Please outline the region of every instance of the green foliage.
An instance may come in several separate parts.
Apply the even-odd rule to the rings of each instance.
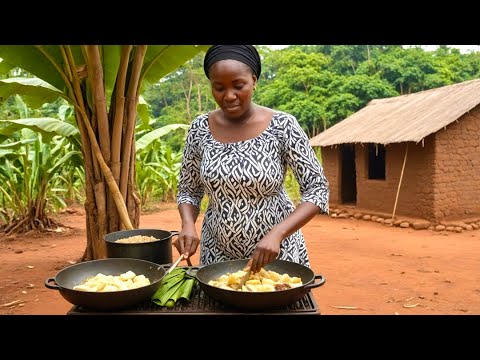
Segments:
[[[25,128],[20,131],[20,141],[14,142],[8,140],[0,145],[4,155],[0,159],[0,165],[3,170],[0,174],[0,181],[4,190],[0,195],[0,203],[5,211],[0,215],[7,224],[16,219],[32,219],[30,221],[42,221],[48,218],[46,214],[56,211],[66,206],[65,197],[82,195],[71,190],[68,186],[76,186],[82,182],[78,182],[76,176],[83,175],[75,168],[81,161],[81,153],[73,149],[67,138],[59,136],[53,136],[49,142],[44,142],[40,133]]]
[[[291,169],[288,169],[286,174],[285,181],[285,189],[289,197],[295,205],[299,203],[301,199],[301,197],[299,185]]]
[[[58,119],[46,117],[34,118],[27,118],[33,113],[42,114],[42,110],[31,110],[19,95],[11,96],[14,102],[10,112],[14,117],[23,117],[23,119],[0,120],[0,166],[2,170],[0,174],[0,182],[5,185],[0,193],[0,216],[5,223],[22,224],[22,219],[26,219],[26,223],[33,221],[48,225],[49,221],[47,214],[54,212],[65,207],[67,203],[82,202],[84,198],[84,174],[82,157],[79,148],[79,136],[78,129],[66,122]],[[63,110],[63,116],[68,113]]]
[[[179,174],[182,156],[182,152],[175,152],[165,143],[156,141],[147,147],[137,153],[136,179],[143,209],[149,209],[156,200],[169,201],[175,201],[176,197]]]
[[[263,105],[286,111],[295,115],[304,129],[312,136],[364,107],[372,99],[389,97],[419,91],[480,77],[480,53],[461,54],[458,50],[442,46],[434,52],[427,52],[420,47],[404,48],[398,45],[303,45],[289,47],[276,51],[267,51],[264,56],[265,74],[255,95],[257,101]]]
[[[55,88],[41,79],[35,78],[7,78],[9,79],[0,80],[0,102],[4,99],[6,99],[13,95],[20,95],[25,102],[32,108],[38,108],[45,103],[52,102],[58,99],[62,94]]]

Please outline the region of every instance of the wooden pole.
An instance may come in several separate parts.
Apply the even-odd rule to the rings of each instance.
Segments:
[[[392,216],[392,220],[394,220],[395,216],[396,209],[399,195],[401,185],[403,177],[405,166],[408,153],[408,142],[407,142],[405,155],[402,168],[399,182],[397,190],[395,202],[393,211]]]

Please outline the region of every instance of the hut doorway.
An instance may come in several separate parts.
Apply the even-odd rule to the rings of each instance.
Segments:
[[[356,179],[355,151],[355,144],[343,144],[340,146],[341,164],[341,200],[342,204],[349,204],[356,205],[357,198]]]

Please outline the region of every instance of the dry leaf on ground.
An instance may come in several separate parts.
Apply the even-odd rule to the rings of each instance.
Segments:
[[[331,306],[329,307],[340,309],[353,310],[360,309],[360,308],[353,306]]]
[[[410,304],[404,304],[403,307],[406,308],[412,308],[417,306],[421,304],[417,303],[415,304],[408,305]]]
[[[13,301],[9,303],[7,303],[0,305],[0,307],[7,307],[12,306],[19,303],[26,302],[23,300],[16,300],[14,301]]]

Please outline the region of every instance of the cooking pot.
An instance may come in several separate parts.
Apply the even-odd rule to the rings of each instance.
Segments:
[[[72,304],[95,310],[113,310],[128,307],[142,302],[152,297],[159,287],[166,272],[163,267],[155,263],[138,259],[118,258],[110,258],[83,262],[67,267],[62,270],[54,277],[45,279],[45,286],[50,289],[58,290],[63,297]],[[81,284],[89,277],[95,276],[101,273],[105,275],[110,275],[117,276],[130,270],[137,275],[145,275],[150,281],[150,285],[145,286],[133,289],[108,292],[88,292],[73,289],[73,287]]]
[[[178,235],[179,231],[170,231],[155,229],[135,229],[131,230],[125,230],[109,233],[104,236],[104,240],[106,244],[107,258],[131,258],[140,259],[160,264],[172,264],[172,237]],[[136,235],[151,236],[157,239],[157,241],[141,243],[117,243],[116,240],[127,238]]]
[[[325,278],[321,275],[315,275],[311,269],[307,267],[297,263],[281,260],[275,260],[264,267],[265,270],[271,270],[282,274],[286,273],[292,277],[300,277],[302,281],[303,285],[295,288],[269,292],[246,292],[222,289],[208,284],[210,280],[218,279],[223,274],[236,272],[241,270],[247,265],[248,259],[240,259],[221,262],[203,266],[196,271],[195,275],[204,293],[213,298],[224,303],[245,309],[266,309],[286,306],[296,302],[301,299],[313,288],[321,286],[325,283]],[[320,281],[315,282],[316,278]]]

